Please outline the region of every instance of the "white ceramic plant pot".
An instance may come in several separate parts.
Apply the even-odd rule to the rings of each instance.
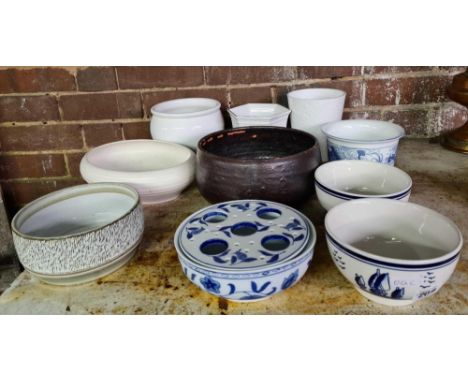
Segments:
[[[157,104],[151,108],[151,119],[150,128],[151,134],[154,139],[173,142],[182,144],[196,151],[198,141],[204,136],[216,131],[224,129],[224,121],[220,109],[221,103],[213,99],[203,98],[186,98],[167,101]]]
[[[367,161],[353,160],[340,160],[338,161],[332,161],[322,165],[315,172],[315,186],[317,197],[322,207],[328,210],[341,203],[352,200],[366,198],[384,198],[404,201],[408,201],[411,193],[412,181],[409,175],[397,168],[389,165]]]
[[[451,276],[459,259],[463,242],[461,233],[454,223],[439,213],[419,205],[392,200],[375,198],[355,200],[336,206],[326,214],[325,225],[328,248],[334,262],[339,270],[354,286],[359,292],[372,301],[386,305],[395,306],[407,305],[436,293]]]
[[[376,120],[359,120],[345,120],[326,124],[321,127],[324,134],[327,138],[328,153],[328,157],[330,161],[343,159],[362,160],[394,165],[399,141],[405,134],[404,129],[400,126],[389,122]]]
[[[291,111],[291,128],[307,131],[313,135],[318,139],[321,151],[322,161],[326,162],[328,158],[326,137],[321,130],[320,126],[329,122],[341,120],[343,112],[346,95],[344,91],[335,89],[319,88],[311,88],[292,91],[287,94],[289,108]]]
[[[131,185],[138,191],[143,204],[163,203],[175,199],[194,180],[195,162],[195,156],[192,150],[184,146],[174,143],[152,140],[129,140],[110,143],[92,149],[81,159],[80,170],[82,176],[88,183],[105,182],[119,182]]]

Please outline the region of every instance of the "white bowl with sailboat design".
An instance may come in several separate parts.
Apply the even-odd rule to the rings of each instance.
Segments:
[[[435,211],[416,204],[387,199],[370,198],[356,200],[340,204],[329,211],[325,219],[326,237],[329,251],[336,266],[346,279],[352,283],[359,292],[372,301],[386,305],[395,306],[407,305],[436,293],[447,281],[454,271],[459,259],[463,241],[461,232],[452,221]]]

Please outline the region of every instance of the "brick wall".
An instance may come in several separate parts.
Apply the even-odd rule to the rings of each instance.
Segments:
[[[409,136],[431,137],[462,124],[467,117],[466,109],[446,99],[446,90],[454,74],[464,71],[464,67],[115,67],[24,67],[20,68],[0,68],[0,180],[10,214],[26,203],[44,194],[59,188],[82,183],[79,172],[79,160],[89,148],[109,142],[124,139],[149,138],[150,106],[168,99],[198,96],[218,99],[224,108],[250,102],[276,102],[286,105],[286,93],[294,89],[309,87],[331,87],[345,90],[348,94],[344,118],[369,118],[391,120],[402,125]]]

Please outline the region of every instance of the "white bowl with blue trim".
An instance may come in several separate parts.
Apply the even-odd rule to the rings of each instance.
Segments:
[[[328,162],[318,167],[315,173],[315,188],[318,200],[324,209],[329,210],[339,204],[351,200],[366,198],[384,198],[404,201],[408,201],[411,193],[412,183],[411,177],[405,172],[395,167],[389,165],[367,161],[351,160],[342,160],[336,161]]]
[[[356,200],[341,204],[328,211],[325,220],[326,237],[329,251],[335,264],[344,277],[353,284],[357,291],[374,302],[392,306],[401,306],[410,304],[436,293],[447,281],[454,271],[459,259],[463,241],[461,232],[452,221],[439,213],[423,206],[394,200],[373,198]]]
[[[322,125],[321,129],[327,138],[328,155],[329,161],[347,159],[364,160],[392,165],[395,163],[399,140],[405,135],[404,129],[400,126],[390,122],[375,120],[355,119],[357,120],[345,120],[329,123]]]
[[[305,273],[312,258],[316,239],[316,232],[310,220],[301,213],[287,206],[274,202],[255,200],[238,200],[212,205],[194,213],[182,222],[175,233],[174,242],[183,271],[192,282],[203,290],[216,296],[239,302],[263,300],[291,287],[299,281]]]

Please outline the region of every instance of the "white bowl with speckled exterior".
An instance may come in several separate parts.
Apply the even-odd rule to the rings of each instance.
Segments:
[[[82,159],[80,165],[81,176],[89,183],[104,182],[119,182],[127,184],[135,188],[139,192],[142,204],[152,204],[168,202],[178,197],[182,191],[193,182],[195,171],[195,156],[192,150],[184,146],[169,142],[143,139],[139,140],[129,140],[114,142],[97,147],[89,151]]]
[[[72,187],[53,192],[38,199],[23,207],[14,217],[11,223],[15,247],[20,261],[24,268],[47,283],[63,285],[87,282],[110,273],[126,263],[131,257],[142,237],[144,226],[144,216],[137,191],[131,187],[115,183],[98,183]]]

